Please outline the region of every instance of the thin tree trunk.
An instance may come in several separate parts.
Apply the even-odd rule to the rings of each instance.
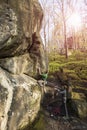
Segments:
[[[66,38],[66,22],[64,12],[64,2],[62,0],[62,13],[63,23],[63,27],[64,31],[63,29],[64,33],[64,41],[65,53],[65,57],[68,58],[68,50]]]
[[[67,59],[68,57],[68,48],[66,38],[66,24],[64,19],[64,41],[65,51],[65,55]]]

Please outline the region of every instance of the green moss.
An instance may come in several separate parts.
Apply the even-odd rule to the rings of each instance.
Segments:
[[[72,92],[72,99],[79,100],[84,100],[85,98],[84,94],[82,93]]]
[[[75,74],[75,73],[72,73],[68,74],[68,76],[69,77],[73,80],[80,80],[78,76],[78,75]]]
[[[35,123],[35,124],[32,125],[30,130],[45,130],[45,125],[44,116],[40,111],[39,115],[40,113],[39,117]]]
[[[79,75],[80,79],[82,79],[87,80],[87,71],[85,70],[81,70],[83,71],[80,71],[78,75]]]
[[[54,72],[59,69],[60,66],[61,65],[55,62],[51,62],[50,64],[49,62],[49,70],[50,74],[52,72]]]
[[[57,72],[55,71],[59,71],[59,68],[62,67],[63,67],[64,71],[65,73],[66,71],[66,75],[67,73],[69,78],[70,76],[72,80],[77,80],[77,82],[81,81],[82,80],[87,80],[87,54],[79,51],[77,51],[73,52],[73,54],[71,56],[70,55],[68,59],[65,59],[65,57],[60,55],[56,53],[57,54],[50,54],[49,57],[50,57],[49,60],[49,72],[52,76],[52,72],[53,74]]]
[[[69,57],[71,58],[78,61],[81,60],[86,59],[87,55],[87,53],[79,51],[74,51],[72,55]]]

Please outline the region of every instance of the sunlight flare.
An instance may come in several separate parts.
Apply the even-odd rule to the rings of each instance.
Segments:
[[[79,14],[75,13],[69,18],[69,22],[70,26],[71,26],[75,29],[77,29],[81,27],[81,18]]]

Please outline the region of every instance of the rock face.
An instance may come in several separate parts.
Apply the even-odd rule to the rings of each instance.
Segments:
[[[21,75],[11,75],[8,73],[4,71],[0,68],[0,130],[15,130],[20,129],[24,127],[33,121],[37,115],[39,108],[40,110],[40,105],[41,93],[36,81],[30,77],[23,74]]]
[[[30,76],[35,76],[37,73],[37,68],[40,67],[41,71],[45,71],[46,69],[43,46],[39,32],[40,32],[42,19],[43,17],[43,13],[40,5],[38,1],[39,0],[4,0],[0,0],[0,130],[17,130],[23,128],[33,121],[37,115],[38,112],[40,108],[41,92],[39,87],[36,81]]]
[[[12,57],[12,62],[14,56],[18,57],[26,54],[27,52],[29,56],[25,58],[28,59],[26,58],[31,58],[32,62],[32,72],[36,73],[36,70],[37,66],[40,66],[42,71],[43,71],[46,69],[44,57],[43,45],[41,39],[39,32],[41,28],[41,24],[43,16],[43,13],[38,1],[36,0],[31,1],[31,0],[26,1],[24,0],[18,0],[12,1],[14,0],[8,0],[7,4],[6,1],[0,1],[0,58],[3,58],[3,62],[4,62],[4,58],[6,62],[6,64],[10,64],[11,59]],[[20,59],[20,64],[22,64],[22,62]],[[27,64],[27,68],[28,66],[30,64]],[[5,66],[1,65],[5,68]],[[17,65],[19,68],[21,67]],[[23,72],[24,71],[20,72],[23,73]],[[9,61],[9,57],[10,59]],[[22,70],[22,67],[21,68]],[[26,69],[25,70],[26,72]],[[13,71],[12,72],[13,74]],[[29,75],[29,72],[28,73]]]
[[[84,93],[80,92],[81,93],[73,92],[72,95],[72,100],[73,98],[72,102],[72,106],[73,108],[80,118],[87,118],[87,106],[86,95],[85,97]]]

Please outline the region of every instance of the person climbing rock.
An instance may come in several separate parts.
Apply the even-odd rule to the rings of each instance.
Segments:
[[[41,87],[45,86],[47,84],[48,72],[46,71],[43,73],[39,73],[39,77],[38,82]]]
[[[46,88],[45,87],[47,83],[48,71],[46,71],[43,73],[42,74],[40,70],[38,70],[38,75],[39,73],[37,82],[39,85],[40,86],[41,86],[42,93],[42,97],[41,104],[43,104],[44,96],[44,95],[46,92]]]

